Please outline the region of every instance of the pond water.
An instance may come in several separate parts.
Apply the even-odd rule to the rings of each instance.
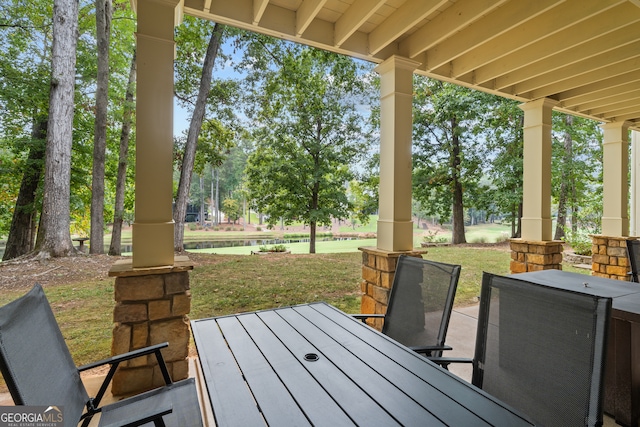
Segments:
[[[270,246],[274,245],[296,243],[305,242],[309,242],[310,238],[293,238],[289,239],[237,239],[223,240],[195,241],[184,242],[184,250],[236,247],[249,246]],[[354,240],[357,237],[342,237],[338,238],[332,237],[322,237],[316,239],[317,242],[324,241]],[[132,244],[122,245],[122,252],[131,252],[132,248]],[[108,252],[109,246],[105,244],[105,253]]]
[[[186,250],[195,249],[222,248],[230,247],[253,246],[268,246],[304,242],[309,242],[310,238],[292,238],[290,239],[237,239],[223,240],[195,241],[184,242],[184,247]],[[357,239],[356,237],[321,237],[316,239],[316,241],[328,241],[351,240]],[[121,248],[123,253],[132,251],[132,244],[123,244]],[[5,248],[3,244],[0,248],[0,259],[2,258]],[[107,254],[109,249],[109,244],[105,244],[104,251]]]

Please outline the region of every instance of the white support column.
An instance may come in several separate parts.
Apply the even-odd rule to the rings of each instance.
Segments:
[[[636,131],[631,131],[631,142],[632,146],[631,151],[631,174],[630,217],[630,236],[638,236],[640,232],[640,152],[640,132]]]
[[[393,56],[374,68],[380,75],[381,90],[380,123],[380,173],[379,196],[379,219],[377,225],[377,248],[386,251],[407,251],[413,249],[413,226],[411,213],[412,183],[412,110],[413,88],[413,71],[418,67],[419,63],[400,57]]]
[[[604,131],[603,150],[603,202],[602,235],[624,237],[629,235],[628,200],[628,122],[616,122],[600,125]]]
[[[541,99],[520,105],[524,113],[523,183],[523,198],[522,239],[533,241],[552,241],[551,198],[551,141],[552,111],[557,102],[549,99]]]
[[[174,265],[174,252],[173,248],[174,224],[172,216],[172,161],[173,139],[173,65],[175,46],[173,38],[176,10],[179,0],[137,0],[137,84],[136,107],[136,137],[135,220],[133,226],[133,268]]]

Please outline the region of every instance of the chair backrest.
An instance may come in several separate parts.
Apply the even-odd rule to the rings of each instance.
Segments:
[[[531,417],[536,424],[554,426],[602,425],[602,397],[606,339],[611,308],[611,298],[569,291],[532,283],[511,276],[506,277],[485,273],[483,277],[474,362],[473,384]]]
[[[627,248],[631,269],[631,281],[636,282],[636,283],[640,282],[639,278],[640,258],[640,240],[626,240]]]
[[[65,425],[76,425],[89,398],[41,286],[37,284],[26,295],[0,308],[0,370],[6,382],[15,404],[20,405],[51,406],[64,406]]]
[[[405,345],[410,346],[424,346],[435,345],[440,346],[444,344],[461,268],[460,266],[436,262],[409,256],[401,255],[398,260],[397,266],[390,294],[382,332]],[[439,357],[441,352],[432,352],[432,356]]]

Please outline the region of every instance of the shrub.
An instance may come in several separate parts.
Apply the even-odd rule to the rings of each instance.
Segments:
[[[500,237],[499,235],[496,239],[496,243],[500,243],[505,242],[510,240],[511,236],[512,235],[508,232],[501,232]]]
[[[449,243],[449,239],[447,237],[443,236],[437,236],[438,232],[437,230],[435,231],[427,231],[425,236],[424,234],[423,239],[424,243]]]
[[[485,236],[479,236],[472,240],[474,241],[470,242],[476,244],[481,244],[488,243],[488,238]]]
[[[259,251],[262,252],[286,252],[287,250],[286,246],[282,244],[277,244],[279,245],[274,245],[270,247],[266,246],[267,245],[261,246],[259,246]]]
[[[584,231],[580,230],[576,232],[573,232],[569,229],[565,229],[565,240],[571,247],[576,254],[581,255],[592,255],[592,240],[588,233]]]
[[[429,229],[423,237],[423,241],[426,243],[432,243],[436,241],[436,237],[438,233],[438,231],[431,231]]]
[[[194,223],[190,223],[189,222],[188,227],[190,231],[195,231],[197,229],[197,225]]]

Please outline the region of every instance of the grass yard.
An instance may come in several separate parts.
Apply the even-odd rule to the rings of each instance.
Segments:
[[[332,242],[345,245],[350,251],[337,253],[301,254],[282,254],[262,256],[190,254],[196,266],[191,275],[192,307],[190,317],[193,319],[325,300],[346,312],[354,313],[360,310],[361,252],[348,246],[354,241]],[[28,279],[4,288],[0,295],[0,306],[25,293],[35,280],[43,284],[76,364],[80,365],[109,356],[113,323],[113,279],[106,276],[106,272],[114,262],[112,257],[101,255],[52,260],[45,266],[40,266],[37,273],[27,271],[27,266],[0,263],[0,277],[21,274]],[[456,300],[456,305],[467,305],[477,302],[483,270],[504,275],[508,273],[510,254],[506,245],[496,246],[463,245],[429,248],[425,258],[438,261],[463,265]],[[565,266],[567,271],[589,272]],[[76,275],[81,269],[84,275]]]

